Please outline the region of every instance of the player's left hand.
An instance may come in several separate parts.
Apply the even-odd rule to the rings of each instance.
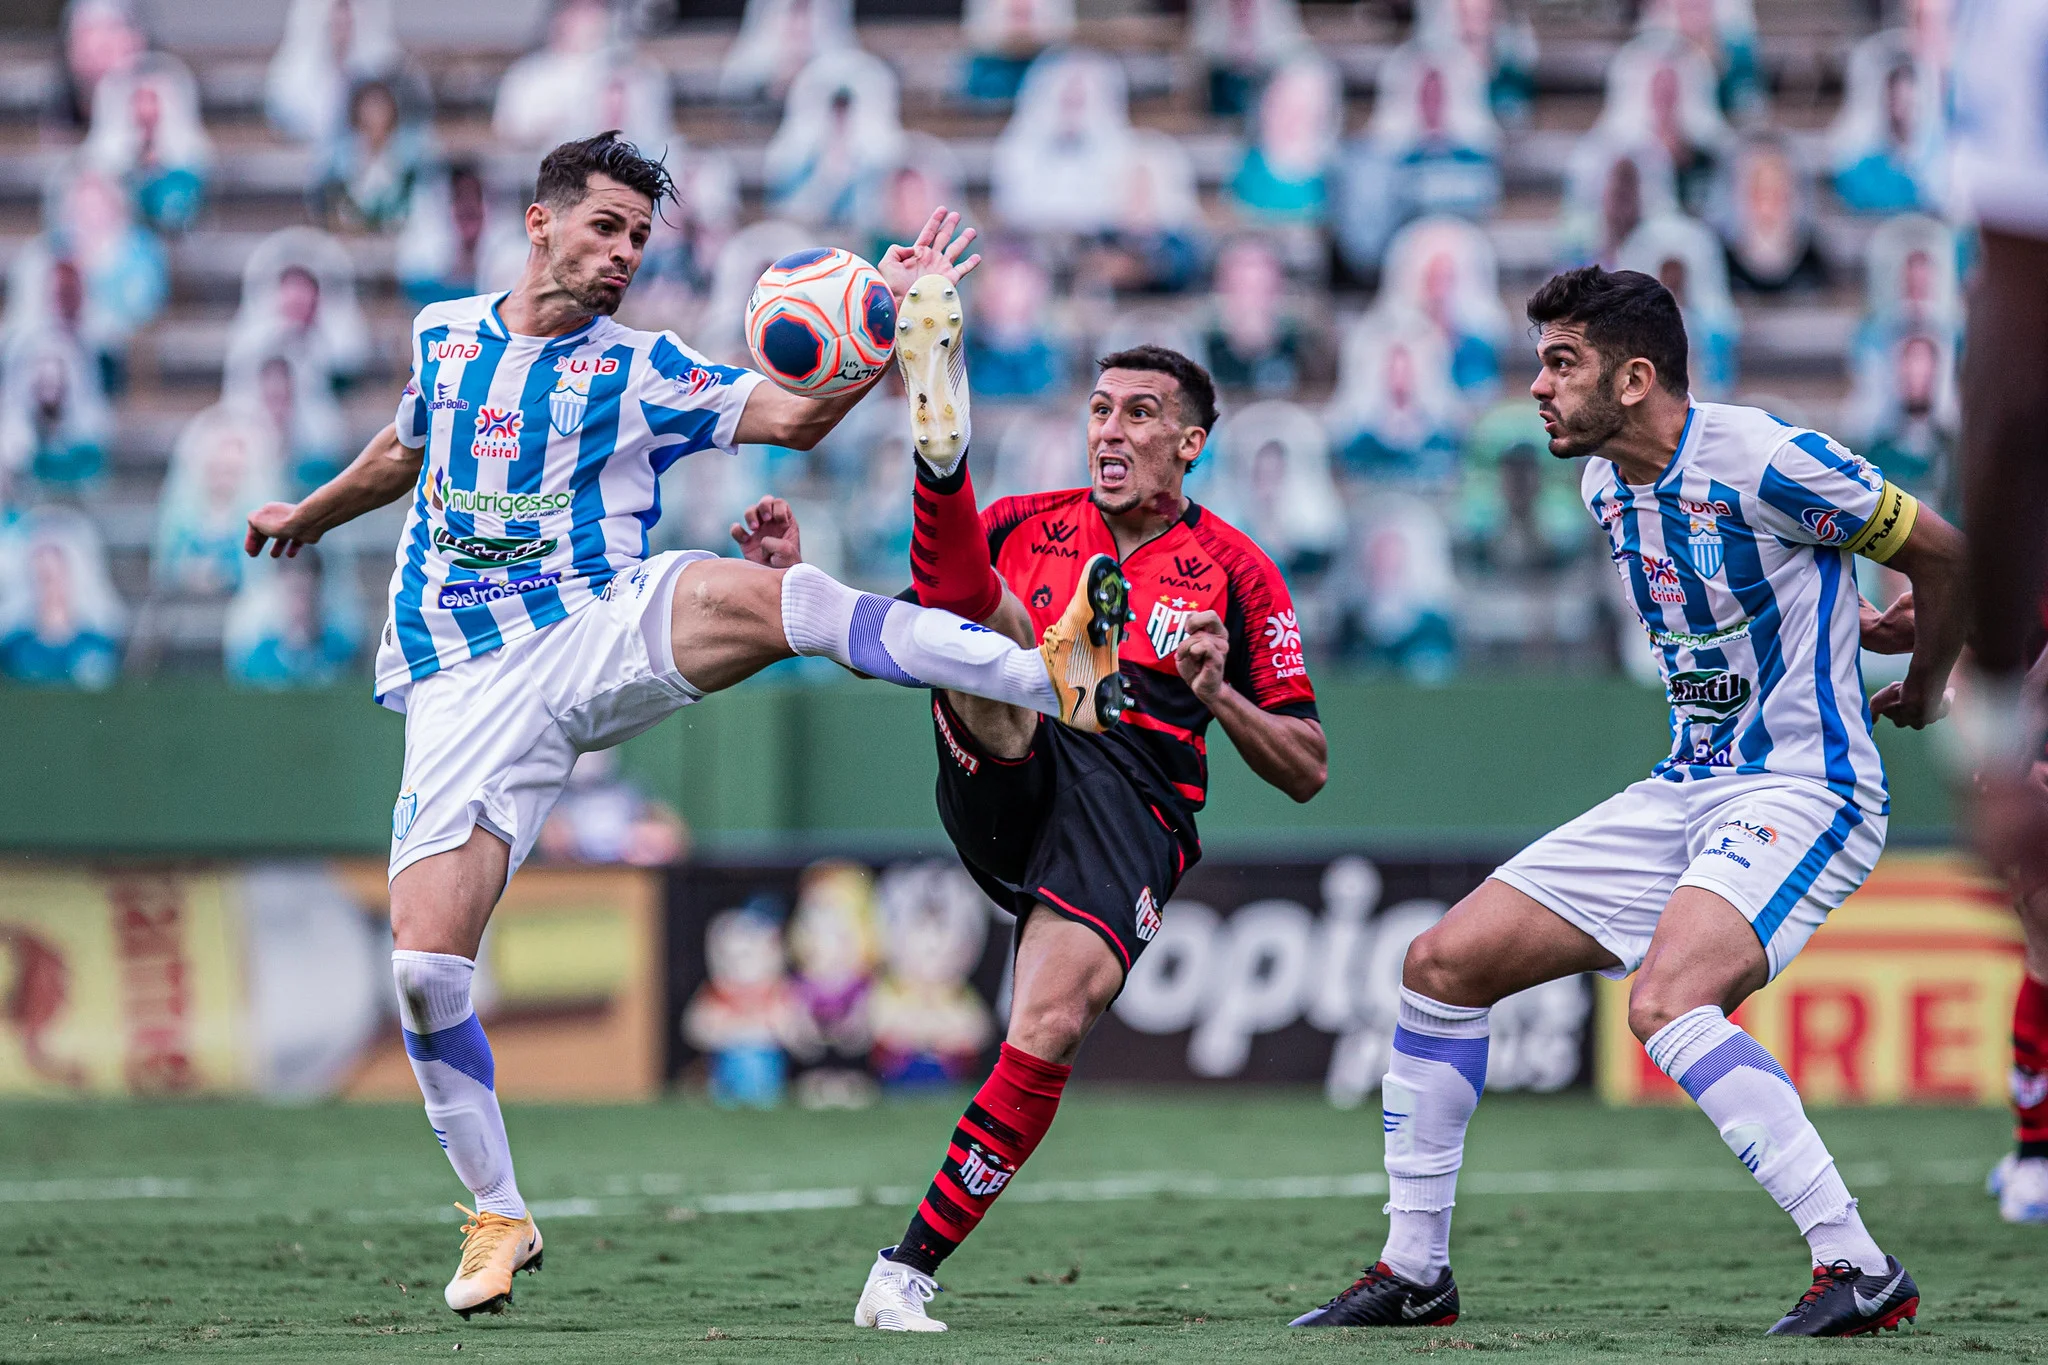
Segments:
[[[915,242],[911,246],[892,245],[876,265],[899,305],[915,281],[927,275],[938,274],[957,284],[982,261],[978,253],[961,260],[960,254],[979,234],[971,227],[955,236],[961,221],[960,214],[942,205],[934,209]]]
[[[1954,688],[1947,688],[1937,697],[1929,697],[1924,689],[1910,680],[1891,682],[1880,689],[1870,698],[1869,707],[1873,719],[1888,717],[1901,728],[1919,729],[1932,724],[1948,714],[1954,700]]]
[[[1225,686],[1224,670],[1229,648],[1229,636],[1221,619],[1215,611],[1203,610],[1192,614],[1187,621],[1184,636],[1175,651],[1174,660],[1180,676],[1204,705],[1212,705]]]
[[[1888,655],[1911,653],[1915,645],[1916,629],[1912,591],[1908,589],[1897,597],[1882,613],[1868,600],[1859,599],[1860,647],[1874,653]]]
[[[744,512],[744,522],[732,525],[729,532],[747,560],[774,568],[786,569],[802,562],[800,531],[794,512],[786,500],[765,495]]]

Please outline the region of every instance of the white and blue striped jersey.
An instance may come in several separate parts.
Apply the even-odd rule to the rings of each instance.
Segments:
[[[1625,485],[1612,461],[1594,457],[1583,474],[1582,496],[1610,539],[1611,554],[1650,639],[1670,700],[1673,749],[1652,774],[1677,783],[1733,774],[1779,773],[1812,779],[1869,814],[1888,811],[1886,779],[1874,741],[1859,665],[1859,598],[1850,557],[1888,559],[1909,534],[1918,506],[1868,463],[1820,433],[1791,426],[1761,409],[1697,402],[1691,407],[1676,454],[1655,486]]]
[[[402,444],[424,451],[421,475],[400,541],[376,668],[378,700],[400,711],[411,682],[562,620],[600,596],[614,576],[646,558],[649,530],[660,516],[658,477],[680,458],[705,449],[733,450],[742,410],[760,374],[709,362],[669,334],[633,330],[601,315],[576,332],[545,338],[514,334],[504,325],[498,294],[437,303],[420,311],[413,328],[413,372],[398,405],[394,428]]]

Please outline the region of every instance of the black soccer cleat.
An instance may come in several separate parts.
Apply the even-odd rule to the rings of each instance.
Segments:
[[[1116,561],[1108,556],[1096,556],[1086,567],[1086,594],[1090,609],[1087,633],[1090,643],[1100,648],[1110,643],[1112,629],[1120,643],[1125,634],[1124,626],[1135,618],[1128,604],[1128,582]]]
[[[1459,1296],[1448,1266],[1433,1285],[1423,1287],[1396,1275],[1383,1263],[1375,1263],[1359,1280],[1323,1306],[1297,1318],[1288,1325],[1296,1327],[1343,1326],[1416,1327],[1450,1325],[1459,1317]]]
[[[1887,1255],[1884,1275],[1866,1274],[1847,1261],[1839,1260],[1826,1267],[1815,1267],[1813,1283],[1797,1303],[1766,1334],[1818,1337],[1852,1336],[1886,1330],[1897,1331],[1901,1321],[1914,1322],[1920,1301],[1916,1284],[1895,1258]]]

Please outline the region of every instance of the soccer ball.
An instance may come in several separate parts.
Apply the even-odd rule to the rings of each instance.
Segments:
[[[795,252],[774,262],[762,275],[748,299],[744,331],[751,355],[761,372],[787,390],[816,398],[862,386],[891,361],[897,311],[892,293],[873,265],[843,249],[819,247]]]

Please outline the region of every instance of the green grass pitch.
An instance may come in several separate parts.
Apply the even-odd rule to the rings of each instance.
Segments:
[[[520,1280],[511,1312],[463,1324],[439,1302],[459,1246],[449,1201],[461,1193],[417,1108],[0,1105],[0,1362],[41,1362],[169,1355],[254,1361],[461,1361],[1128,1362],[1395,1360],[1472,1349],[1540,1360],[2034,1359],[2048,1361],[2048,1229],[2003,1226],[1979,1182],[2005,1145],[2006,1117],[1995,1111],[1837,1111],[1818,1118],[1877,1236],[1912,1268],[1924,1292],[1919,1328],[1876,1342],[1768,1343],[1759,1335],[1804,1287],[1804,1246],[1695,1111],[1610,1112],[1583,1098],[1489,1098],[1472,1131],[1453,1248],[1466,1314],[1454,1327],[1386,1333],[1289,1331],[1283,1324],[1345,1284],[1381,1243],[1377,1111],[1334,1112],[1306,1092],[1135,1095],[1078,1087],[1041,1152],[944,1274],[947,1335],[912,1338],[856,1331],[850,1310],[875,1247],[894,1240],[950,1129],[960,1096],[896,1103],[857,1113],[722,1113],[692,1102],[629,1108],[514,1107],[508,1115],[524,1190],[542,1217],[548,1269]]]

